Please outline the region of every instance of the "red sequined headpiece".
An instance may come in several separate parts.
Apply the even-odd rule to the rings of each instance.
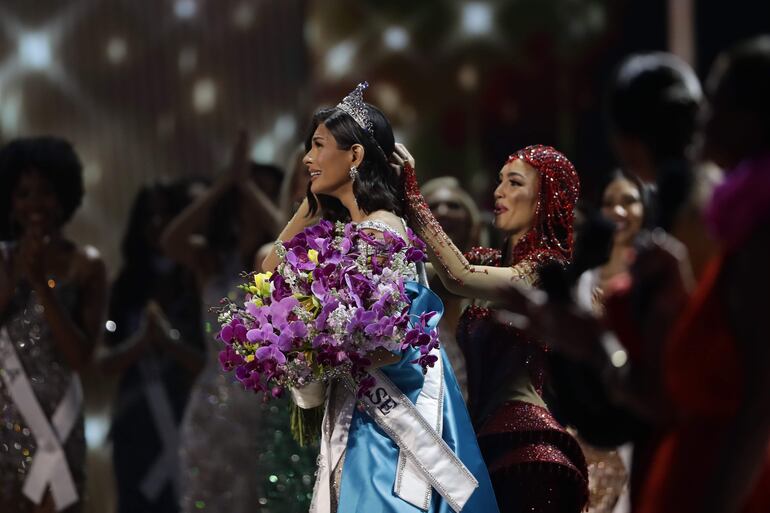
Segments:
[[[550,146],[532,145],[518,151],[508,158],[508,163],[518,159],[523,161],[537,170],[540,176],[540,189],[536,208],[534,225],[515,246],[513,250],[513,265],[525,259],[529,259],[537,263],[543,263],[554,259],[565,264],[571,260],[573,247],[573,232],[574,210],[579,195],[579,179],[573,164],[560,152]]]

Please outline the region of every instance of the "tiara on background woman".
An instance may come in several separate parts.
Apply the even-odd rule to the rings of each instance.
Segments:
[[[368,86],[368,82],[365,81],[358,84],[355,89],[348,94],[336,107],[351,116],[357,124],[371,135],[373,135],[373,124],[369,118],[366,106],[363,99],[363,92]]]

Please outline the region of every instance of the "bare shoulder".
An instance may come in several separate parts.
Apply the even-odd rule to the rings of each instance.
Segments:
[[[406,239],[406,234],[402,219],[393,213],[385,210],[379,210],[372,213],[364,219],[364,222],[368,221],[372,221],[386,225],[393,231]]]
[[[385,223],[394,227],[394,228],[401,227],[402,223],[401,218],[397,216],[393,213],[389,211],[385,210],[378,210],[373,212],[366,217],[365,221],[377,221]]]

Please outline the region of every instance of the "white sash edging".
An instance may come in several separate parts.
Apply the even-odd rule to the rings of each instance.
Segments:
[[[169,398],[161,380],[160,371],[158,363],[151,360],[143,360],[139,364],[143,382],[143,389],[157,433],[162,443],[162,452],[153,463],[143,478],[140,484],[140,492],[151,502],[155,502],[168,481],[174,490],[178,490],[178,451],[179,441],[178,430]]]
[[[36,504],[40,504],[49,485],[56,509],[60,511],[77,502],[79,497],[62,445],[68,438],[80,414],[83,401],[82,390],[79,378],[73,374],[68,388],[49,422],[35,395],[30,382],[18,357],[5,327],[0,329],[0,373],[11,397],[35,438],[37,447],[30,470],[25,481],[21,492]]]
[[[379,369],[370,373],[376,383],[362,401],[367,412],[399,447],[399,460],[394,478],[394,492],[404,500],[426,511],[429,507],[432,488],[436,489],[455,512],[460,512],[477,487],[478,482],[441,437],[443,414],[443,369],[439,364],[428,370],[423,388],[418,398],[416,407]],[[345,450],[354,407],[357,387],[351,380],[342,380],[347,390],[330,395],[327,400],[314,494],[310,509],[311,513],[329,513],[331,506],[332,481],[331,477]],[[337,408],[334,420],[329,414],[329,402],[340,399],[342,395],[344,403]],[[430,421],[426,420],[421,410],[427,413]]]
[[[440,353],[435,355],[439,358],[434,366],[425,376],[422,390],[417,399],[415,407],[425,420],[430,423],[437,434],[442,434],[444,385],[443,374],[443,364]],[[424,510],[429,510],[432,488],[430,483],[423,477],[421,471],[413,461],[407,458],[404,452],[400,451],[399,456],[397,476],[394,488],[394,492],[408,502]]]
[[[365,395],[363,403],[370,415],[416,466],[423,478],[427,480],[446,501],[455,512],[460,512],[469,498],[478,486],[478,482],[442,438],[426,420],[406,396],[379,369],[369,373],[378,382],[372,389],[384,388],[390,397],[396,404],[387,413],[383,412],[381,404],[373,401],[371,392]],[[435,367],[428,372],[436,372]],[[414,504],[419,508],[423,504]]]

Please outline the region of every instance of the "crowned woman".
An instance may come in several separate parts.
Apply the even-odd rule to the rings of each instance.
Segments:
[[[433,349],[437,362],[424,373],[418,362],[420,351],[409,348],[397,354],[381,349],[370,354],[367,380],[375,385],[359,398],[349,379],[335,379],[325,387],[295,389],[291,392],[300,406],[325,405],[318,470],[311,511],[350,513],[360,511],[403,513],[423,511],[438,512],[460,511],[489,513],[498,511],[493,491],[459,387],[443,349]],[[280,235],[280,241],[287,241],[322,218],[349,223],[380,240],[386,232],[410,245],[414,240],[402,218],[403,208],[398,176],[388,161],[395,148],[392,127],[381,111],[362,100],[367,83],[362,83],[335,107],[318,111],[313,117],[303,161],[311,177],[307,197]],[[444,310],[439,299],[425,287],[424,272],[418,269],[405,276],[412,299],[410,314]],[[274,270],[281,260],[274,250],[263,262],[263,270]]]

